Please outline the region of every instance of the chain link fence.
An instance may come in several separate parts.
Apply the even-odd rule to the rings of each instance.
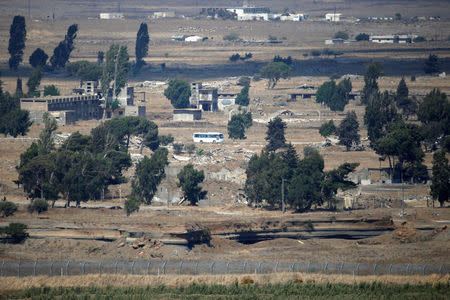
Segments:
[[[345,274],[358,276],[371,275],[411,275],[450,274],[450,266],[416,265],[408,264],[404,265],[392,264],[346,264],[326,263],[322,264],[314,263],[265,262],[208,262],[174,261],[157,262],[145,261],[121,262],[68,262],[1,262],[0,276],[15,276],[19,277],[30,276],[69,276],[91,274],[151,275],[178,274],[196,275],[217,274],[266,274],[284,272],[292,272],[334,274]]]

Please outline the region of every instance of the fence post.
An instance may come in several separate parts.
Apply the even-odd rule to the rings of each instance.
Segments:
[[[247,262],[244,262],[243,267],[243,274],[245,274],[245,273]]]
[[[258,273],[262,273],[262,264],[260,261],[258,264]]]
[[[275,268],[275,272],[278,273],[278,270],[279,262],[277,262]]]
[[[295,272],[295,264],[294,262],[291,266],[291,271],[294,272]]]
[[[229,274],[229,268],[230,264],[231,263],[227,262],[226,267],[226,273]]]
[[[324,266],[324,273],[327,274],[327,269],[328,263],[326,262]]]
[[[442,276],[443,265],[441,265],[439,269],[439,272]]]
[[[215,263],[213,262],[212,261],[210,268],[211,275],[212,274],[214,274],[214,267]]]
[[[409,263],[406,267],[405,271],[405,275],[408,275],[410,266],[410,265]]]
[[[49,275],[51,278],[53,274],[53,269],[52,271],[53,267],[53,264],[55,263],[51,262],[50,266],[50,270]]]
[[[147,267],[147,275],[150,275],[150,270],[151,262],[148,262]]]
[[[310,264],[310,262],[308,262],[307,269],[307,274],[309,274]]]
[[[179,267],[179,275],[181,275],[183,263],[183,261],[181,261]]]
[[[199,263],[197,262],[196,262],[194,270],[194,274],[197,275],[198,275],[198,267]]]
[[[101,275],[102,271],[102,262],[100,262],[98,267],[99,271],[99,275]]]
[[[423,275],[425,275],[426,264],[425,266],[424,264],[423,271]]]
[[[66,266],[66,275],[69,276],[69,267],[70,261],[67,261]]]
[[[86,263],[87,262],[83,262],[82,267],[82,274],[85,275],[86,273],[85,267]]]
[[[33,276],[36,276],[36,272],[37,262],[34,262],[33,271]]]
[[[359,268],[360,264],[357,264],[356,269],[356,275],[359,275]]]
[[[163,273],[165,276],[166,272],[166,266],[167,262],[166,260],[163,264]]]
[[[117,274],[117,269],[118,263],[116,260],[114,267],[114,273]]]
[[[373,273],[373,275],[376,275],[376,272],[377,264],[374,264]]]
[[[133,260],[131,267],[131,274],[134,275],[134,269],[135,263]]]
[[[18,266],[18,277],[20,277],[20,270],[21,262],[19,259]]]
[[[1,275],[3,278],[4,274],[4,266],[5,262],[3,260],[1,267]]]
[[[339,270],[342,275],[343,273],[343,268],[344,264],[342,262]]]

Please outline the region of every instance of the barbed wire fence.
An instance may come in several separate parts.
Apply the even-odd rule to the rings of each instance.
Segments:
[[[408,264],[404,265],[394,264],[366,264],[308,263],[270,262],[209,262],[175,261],[154,262],[150,261],[114,262],[55,262],[40,262],[36,261],[18,262],[1,262],[0,276],[15,276],[19,277],[32,276],[70,276],[94,274],[149,275],[202,275],[249,274],[266,274],[288,272],[295,272],[311,274],[344,274],[356,276],[379,275],[423,275],[438,274],[442,275],[450,273],[450,267],[443,265],[438,266],[432,265],[420,265]]]

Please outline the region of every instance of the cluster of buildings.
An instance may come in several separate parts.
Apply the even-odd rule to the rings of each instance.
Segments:
[[[392,35],[372,35],[369,37],[369,41],[374,43],[378,43],[401,44],[414,43],[415,38],[419,37],[417,36],[419,35],[409,34],[394,34]],[[349,43],[356,42],[356,40],[347,40],[339,38],[337,38],[333,39],[325,40],[325,45],[336,45]]]
[[[71,95],[57,96],[44,96],[42,91],[40,97],[32,98],[20,98],[20,108],[30,112],[30,120],[37,124],[43,123],[43,115],[47,113],[56,120],[59,124],[64,125],[72,124],[79,120],[101,119],[105,117],[120,116],[136,116],[145,117],[146,113],[145,106],[134,105],[134,87],[128,86],[122,89],[120,93],[117,97],[120,107],[114,111],[105,108],[104,101],[101,96],[97,81],[82,81],[79,86],[74,88]]]

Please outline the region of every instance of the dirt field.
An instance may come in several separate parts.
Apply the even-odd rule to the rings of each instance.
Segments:
[[[39,215],[28,213],[26,195],[12,183],[18,177],[15,168],[21,155],[39,135],[41,127],[33,125],[28,135],[16,139],[0,137],[0,195],[20,204],[19,212],[11,217],[0,219],[1,226],[17,221],[28,225],[31,238],[19,245],[0,244],[0,260],[11,261],[57,260],[86,261],[142,260],[261,261],[285,261],[351,263],[448,264],[450,244],[448,225],[450,218],[450,208],[427,208],[428,185],[407,185],[405,190],[406,216],[401,218],[402,187],[398,185],[379,185],[362,186],[351,193],[361,205],[359,210],[336,212],[321,210],[300,214],[250,208],[236,201],[241,183],[229,180],[209,179],[203,185],[208,191],[208,200],[202,201],[200,207],[160,206],[168,199],[164,191],[157,195],[161,201],[152,206],[142,206],[139,212],[128,217],[120,207],[129,191],[129,184],[113,187],[105,202],[88,202],[81,208],[63,208],[59,201],[57,207]],[[280,114],[287,124],[286,139],[293,144],[300,155],[305,145],[316,146],[325,160],[325,169],[329,170],[345,162],[360,162],[359,170],[379,167],[378,155],[370,149],[346,152],[342,146],[324,147],[318,129],[323,122],[333,119],[337,123],[344,118],[346,111],[355,110],[361,125],[360,132],[363,144],[367,146],[367,132],[363,125],[364,107],[352,101],[341,114],[333,112],[310,99],[287,102],[290,93],[299,91],[298,87],[305,84],[317,87],[334,74],[350,74],[354,91],[362,91],[364,67],[374,59],[385,63],[386,76],[379,80],[380,89],[394,91],[402,75],[407,75],[406,80],[411,95],[421,97],[435,87],[450,94],[450,77],[424,76],[422,69],[423,60],[432,52],[440,55],[442,71],[450,72],[450,43],[447,39],[449,22],[447,1],[433,1],[433,5],[422,1],[389,1],[389,15],[401,9],[404,16],[441,15],[441,20],[410,22],[343,22],[332,24],[316,20],[298,23],[248,22],[184,19],[148,20],[151,40],[147,68],[137,77],[131,77],[129,81],[136,89],[147,93],[147,117],[158,125],[160,134],[172,134],[177,142],[192,143],[192,133],[199,131],[227,132],[228,113],[204,113],[202,121],[191,123],[173,123],[172,107],[163,94],[167,79],[176,77],[199,80],[227,91],[239,91],[236,81],[240,75],[252,75],[275,55],[292,56],[295,60],[293,77],[279,82],[275,89],[267,90],[266,80],[251,82],[249,106],[255,120],[244,141],[233,141],[227,138],[222,145],[196,145],[212,155],[204,157],[182,153],[183,157],[208,174],[218,174],[223,170],[245,169],[251,155],[260,152],[265,144],[266,124],[270,118]],[[14,91],[18,75],[26,79],[31,70],[27,62],[28,57],[35,48],[40,47],[50,54],[70,24],[79,23],[79,31],[71,61],[84,59],[95,60],[97,51],[106,51],[111,43],[126,44],[133,60],[136,32],[145,13],[160,8],[156,1],[126,1],[121,8],[128,17],[140,9],[140,16],[123,20],[94,20],[100,11],[113,11],[116,7],[109,2],[53,1],[57,20],[53,24],[44,17],[50,12],[49,1],[32,1],[32,21],[27,20],[28,39],[24,57],[25,63],[17,73],[7,70],[9,28],[12,16],[18,13],[27,14],[25,0],[12,7],[5,1],[0,1],[4,9],[0,14],[0,67],[5,90]],[[339,30],[345,30],[352,38],[360,32],[389,34],[400,32],[415,33],[437,41],[407,45],[374,45],[367,43],[347,44],[331,48],[345,53],[337,59],[303,57],[312,50],[325,48],[323,42]],[[386,13],[385,1],[370,2],[366,12],[366,2],[332,1],[283,1],[286,7],[298,7],[316,17],[336,6],[349,16],[361,17]],[[68,94],[78,81],[62,72],[58,74],[45,74],[41,86],[55,84],[63,94]],[[224,42],[221,37],[237,31],[243,39],[250,41],[266,40],[268,36],[286,37],[282,44],[264,45]],[[57,133],[80,132],[87,135],[99,121],[81,121],[74,125],[58,127]],[[197,34],[210,37],[207,42],[192,45],[169,41],[174,34]],[[185,242],[189,232],[199,233],[206,229],[210,234],[210,243],[198,242],[188,246]],[[251,52],[254,56],[249,63],[231,64],[227,58],[235,52]],[[169,1],[175,10],[188,14],[194,11],[188,4],[180,5],[179,1]],[[383,233],[353,240],[356,231],[371,233],[376,229]],[[172,194],[180,193],[175,187],[175,177],[164,181],[162,187],[170,185]],[[170,151],[170,167],[184,165]],[[252,243],[240,240],[251,232],[258,234]],[[432,154],[427,152],[424,163],[430,168]],[[339,235],[324,237],[326,230],[339,231]],[[314,232],[307,231],[304,226],[308,222],[314,225]],[[207,1],[195,1],[197,7],[209,6]],[[228,1],[222,5],[241,5],[236,1]],[[140,85],[145,81],[153,81],[147,88]],[[261,5],[275,5],[270,1],[261,1]],[[160,68],[160,63],[167,63],[166,71]],[[416,81],[411,81],[409,75],[416,75]],[[126,176],[134,174],[131,167]],[[275,232],[275,236],[269,237],[269,231]],[[388,167],[386,160],[380,167]]]

